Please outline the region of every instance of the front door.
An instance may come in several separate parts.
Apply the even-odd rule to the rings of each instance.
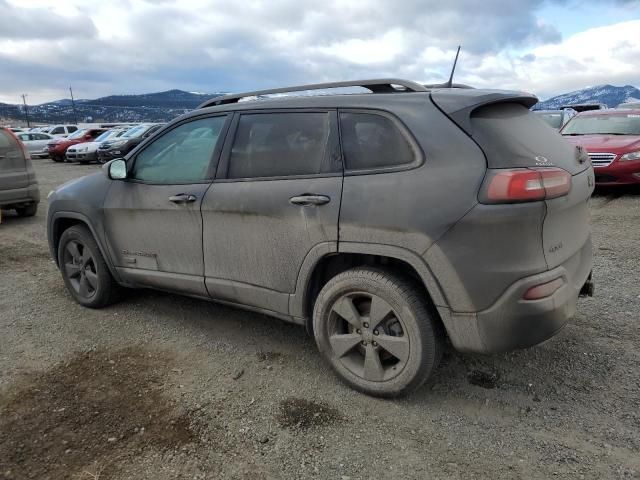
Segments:
[[[305,257],[315,248],[328,252],[337,251],[339,210],[342,188],[342,173],[335,111],[261,111],[237,113],[223,153],[216,180],[206,194],[202,206],[206,287],[213,298],[247,305],[287,315],[289,296],[295,292],[297,277]]]
[[[219,151],[217,146],[221,141],[228,117],[223,115],[188,120],[163,133],[130,158],[128,178],[123,181],[115,180],[109,190],[104,206],[105,230],[113,261],[123,279],[132,284],[203,296],[207,296],[203,278],[204,272],[202,253],[202,219],[199,208],[212,180]]]

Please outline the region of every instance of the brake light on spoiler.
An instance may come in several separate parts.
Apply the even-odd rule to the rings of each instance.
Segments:
[[[547,167],[543,168],[489,169],[480,195],[480,202],[492,204],[501,203],[515,203],[535,201],[556,198],[566,195],[571,190],[571,175],[565,170],[554,167]]]

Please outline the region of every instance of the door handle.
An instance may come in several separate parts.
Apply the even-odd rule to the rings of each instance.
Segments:
[[[195,195],[181,193],[183,194],[179,194],[172,196],[169,197],[169,201],[178,204],[190,203],[195,202],[197,198]]]
[[[307,194],[303,194],[303,195],[291,197],[289,201],[292,205],[309,206],[317,206],[326,204],[330,202],[330,197],[325,195]]]

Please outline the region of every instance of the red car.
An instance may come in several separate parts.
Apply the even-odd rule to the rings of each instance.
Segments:
[[[580,113],[571,119],[561,130],[561,134],[572,143],[584,147],[589,155],[595,172],[595,184],[602,186],[640,184],[640,109],[611,109],[607,110],[597,110]]]
[[[52,141],[47,144],[47,148],[50,158],[56,162],[60,162],[64,161],[67,148],[73,145],[87,142],[91,142],[101,134],[106,131],[106,129],[94,128],[89,129],[80,129],[65,138],[59,138]]]

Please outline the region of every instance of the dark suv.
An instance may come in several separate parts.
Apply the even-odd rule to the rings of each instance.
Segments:
[[[459,351],[498,352],[539,344],[559,331],[574,313],[579,292],[590,293],[592,260],[588,204],[595,178],[587,154],[565,141],[528,110],[538,99],[520,92],[430,87],[404,80],[393,79],[313,85],[219,97],[171,122],[126,157],[109,162],[100,172],[62,186],[50,196],[47,239],[71,296],[87,307],[103,307],[115,299],[119,286],[154,288],[232,304],[305,325],[333,369],[350,385],[372,395],[395,396],[417,388],[431,375],[439,361],[446,336]],[[269,94],[350,86],[364,87],[372,93],[266,98]]]

